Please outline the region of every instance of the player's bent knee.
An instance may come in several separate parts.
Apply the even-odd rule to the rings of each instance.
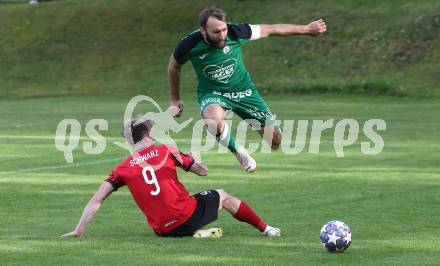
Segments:
[[[216,121],[223,121],[224,119],[224,110],[222,106],[214,104],[207,106],[202,112],[202,116],[204,119],[208,119]]]
[[[221,204],[222,203],[230,197],[230,196],[226,191],[225,193],[224,189],[216,189],[216,190],[219,194]]]
[[[218,192],[220,199],[220,201],[224,200],[226,198],[225,194],[227,193],[222,189],[216,189],[217,193]]]
[[[276,150],[279,149],[279,148],[281,144],[281,139],[277,139],[275,138],[272,142],[272,149]]]
[[[223,128],[223,124],[224,122],[223,118],[204,118],[205,122],[205,124],[208,128],[208,131],[212,134],[217,135],[221,133]]]
[[[278,149],[280,147],[282,139],[282,136],[280,132],[279,131],[275,133],[274,133],[272,141],[272,149]]]
[[[222,203],[222,207],[230,211],[232,208],[233,210],[234,202],[234,198],[230,195],[226,193],[227,196],[224,199]]]
[[[225,201],[228,197],[227,193],[222,189],[216,189],[217,193],[218,191],[219,197],[219,205],[218,209],[220,210],[224,207],[224,203]]]

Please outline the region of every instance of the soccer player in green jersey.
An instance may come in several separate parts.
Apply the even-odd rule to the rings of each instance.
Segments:
[[[281,144],[281,131],[274,123],[274,117],[267,105],[258,92],[243,62],[242,53],[242,47],[250,41],[265,38],[271,36],[281,36],[304,35],[316,36],[326,32],[326,23],[322,20],[314,21],[306,25],[282,24],[271,24],[251,25],[246,23],[232,24],[226,22],[226,15],[224,11],[218,8],[207,8],[199,14],[200,28],[182,39],[171,56],[168,68],[168,72],[171,106],[179,107],[179,111],[175,116],[180,116],[183,110],[183,103],[180,99],[179,89],[181,66],[189,60],[194,67],[198,80],[197,96],[202,117],[208,127],[208,132],[216,137],[219,142],[235,154],[243,169],[248,172],[254,172],[256,168],[256,162],[242,146],[235,142],[228,125],[224,122],[225,110],[231,110],[243,119],[256,122],[254,126],[260,126],[259,134],[275,149]]]

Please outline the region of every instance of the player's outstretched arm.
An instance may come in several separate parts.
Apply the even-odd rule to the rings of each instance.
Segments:
[[[188,171],[193,173],[199,176],[207,176],[208,174],[208,166],[201,162],[200,159],[195,158],[191,151],[185,154],[185,156],[187,156],[193,159],[193,162]]]
[[[177,62],[174,57],[174,55],[171,55],[168,67],[168,73],[169,93],[171,101],[170,102],[170,106],[176,106],[179,110],[180,111],[173,115],[176,117],[182,116],[181,115],[183,111],[183,101],[180,100],[180,77],[181,67]]]
[[[314,21],[306,25],[284,24],[274,24],[270,25],[266,24],[261,24],[260,27],[261,31],[260,38],[265,38],[271,36],[284,36],[299,35],[303,35],[318,36],[326,31],[326,24],[324,20],[320,19],[321,20]]]
[[[103,183],[98,190],[85,207],[82,214],[80,219],[75,229],[71,232],[65,234],[60,237],[78,237],[82,236],[85,232],[87,226],[92,219],[100,208],[104,200],[112,193],[114,189],[112,185],[107,182],[103,182]]]

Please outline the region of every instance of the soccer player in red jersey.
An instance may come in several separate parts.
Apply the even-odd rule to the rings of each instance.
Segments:
[[[207,237],[220,237],[222,233],[221,229],[216,228],[205,230],[200,230],[201,228],[217,219],[218,211],[224,208],[237,220],[248,223],[256,228],[265,236],[273,237],[281,235],[280,229],[267,225],[252,209],[247,203],[229,194],[222,189],[207,190],[191,196],[183,185],[179,182],[176,171],[176,166],[200,176],[207,176],[208,168],[201,163],[196,163],[190,154],[185,154],[174,148],[164,145],[154,145],[154,140],[148,135],[153,125],[150,120],[139,120],[135,119],[124,125],[124,136],[127,140],[137,151],[113,169],[108,178],[102,184],[98,190],[85,207],[81,217],[76,227],[73,231],[63,235],[63,237],[79,237],[84,234],[87,226],[100,208],[105,199],[114,191],[123,186],[127,186],[136,203],[146,217],[148,224],[158,236],[180,237],[184,236]]]

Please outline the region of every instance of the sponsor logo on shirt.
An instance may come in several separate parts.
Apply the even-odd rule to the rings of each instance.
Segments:
[[[206,66],[203,70],[204,75],[208,78],[212,80],[227,84],[229,80],[233,75],[236,67],[237,65],[237,60],[233,58],[225,61],[220,65],[210,65]]]

